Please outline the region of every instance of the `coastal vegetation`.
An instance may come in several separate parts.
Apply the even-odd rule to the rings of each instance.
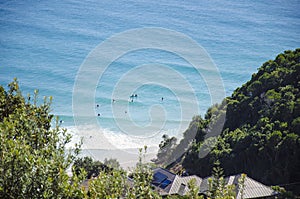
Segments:
[[[140,149],[140,158],[135,168],[129,173],[123,170],[116,159],[105,159],[103,163],[96,161],[89,157],[78,157],[80,150],[80,143],[75,145],[73,149],[69,150],[66,146],[71,140],[71,135],[67,133],[66,129],[61,128],[59,120],[51,114],[51,104],[52,98],[45,98],[42,103],[38,103],[38,91],[34,91],[34,96],[23,97],[18,82],[16,79],[8,85],[8,91],[0,86],[0,174],[0,198],[30,198],[34,199],[47,198],[70,198],[74,199],[78,198],[125,198],[129,199],[142,198],[161,198],[151,185],[153,173],[152,174],[151,164],[145,164],[143,160],[147,147]],[[198,193],[198,189],[192,180],[189,184],[190,191],[184,196],[169,196],[169,198],[203,198]],[[219,194],[223,193],[219,187],[212,186],[211,193],[215,192]],[[72,166],[72,175],[69,175],[67,171]]]
[[[206,113],[204,117],[199,116],[195,116],[190,124],[188,129],[184,132],[184,137],[177,145],[176,139],[165,136],[161,144],[156,162],[160,165],[164,165],[178,173],[186,172],[190,174],[194,174],[204,177],[211,175],[214,162],[219,161],[224,170],[225,175],[229,175],[239,173],[246,173],[255,179],[269,185],[281,185],[287,189],[299,194],[300,180],[300,93],[300,48],[293,51],[288,50],[283,53],[278,55],[275,59],[266,62],[259,68],[257,73],[253,74],[251,80],[235,90],[230,97],[223,100],[222,103],[211,106]],[[203,157],[199,157],[199,152],[206,149],[210,150],[207,156]],[[213,137],[215,128],[222,128],[221,135]],[[185,149],[184,155],[178,158],[176,154]],[[223,126],[220,126],[224,117],[225,121]],[[167,165],[170,161],[172,164]]]
[[[50,125],[54,117],[50,112],[51,98],[45,98],[43,103],[38,104],[38,91],[34,91],[34,96],[30,96],[24,97],[21,92],[16,78],[8,87],[7,91],[0,85],[0,198],[82,198],[83,194],[80,183],[85,177],[81,175],[68,176],[67,170],[71,165],[78,154],[80,145],[75,145],[75,149],[71,151],[66,150],[66,144],[71,141],[71,136],[63,129],[59,127],[58,118],[53,126]]]
[[[300,48],[293,51],[286,51],[261,66],[256,74],[253,74],[251,80],[235,90],[231,96],[226,98],[220,103],[210,107],[204,117],[195,116],[178,144],[176,138],[165,135],[159,147],[156,163],[167,167],[178,173],[196,174],[202,177],[213,176],[209,181],[208,198],[230,198],[234,197],[235,186],[225,186],[223,176],[239,173],[244,173],[266,184],[282,186],[298,195],[300,176],[300,141],[299,137],[300,129]],[[140,149],[140,158],[135,168],[130,172],[124,171],[116,160],[107,158],[104,162],[96,161],[89,157],[79,157],[81,144],[77,142],[71,151],[66,145],[71,142],[71,135],[64,129],[60,127],[59,119],[54,117],[51,113],[51,104],[52,98],[44,98],[43,102],[38,102],[38,90],[32,96],[23,97],[16,78],[6,89],[0,85],[0,198],[161,198],[151,185],[153,175],[150,164],[145,164],[143,158],[147,148]],[[170,196],[167,198],[200,198],[195,182],[189,181],[189,191],[186,196]],[[208,155],[204,157],[199,156],[199,151],[209,149]],[[214,130],[222,128],[221,135],[214,137]],[[238,187],[243,187],[243,175]],[[177,157],[182,151],[186,152],[181,157]],[[277,186],[275,190],[284,191]],[[72,175],[67,172],[71,167]]]

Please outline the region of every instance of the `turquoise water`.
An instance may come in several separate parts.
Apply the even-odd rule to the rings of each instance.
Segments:
[[[24,94],[31,93],[38,87],[41,96],[54,96],[53,113],[60,116],[64,122],[62,126],[74,129],[72,106],[72,93],[77,73],[86,56],[99,44],[113,35],[132,28],[159,27],[174,30],[185,34],[193,39],[206,49],[215,63],[219,70],[224,84],[226,95],[230,95],[234,89],[250,79],[252,73],[264,62],[273,58],[277,54],[285,50],[300,47],[300,2],[296,0],[281,1],[277,0],[269,2],[245,0],[220,2],[216,1],[194,1],[164,0],[156,2],[142,0],[110,1],[99,1],[91,0],[86,2],[72,0],[68,1],[1,1],[0,6],[1,23],[0,40],[0,85],[6,85],[16,76],[19,80]],[[133,91],[125,91],[127,98],[117,98],[115,103],[112,103],[112,93],[116,85],[126,72],[144,64],[160,63],[170,66],[184,76],[193,87],[196,97],[199,102],[199,114],[203,115],[212,102],[204,80],[197,75],[193,67],[172,53],[149,49],[129,53],[118,59],[112,64],[99,80],[95,94],[95,115],[101,128],[112,141],[117,143],[136,136],[146,136],[135,133],[122,132],[115,120],[121,121],[130,128],[128,121],[133,121],[137,126],[146,127],[151,123],[161,125],[161,121],[152,120],[149,110],[155,105],[164,109],[165,122],[161,129],[161,133],[167,133],[171,135],[179,135],[175,130],[180,123],[187,125],[193,115],[183,121],[180,114],[180,103],[172,90],[155,84],[146,84],[134,91],[138,96],[132,104],[129,97]],[[145,139],[141,142],[132,140],[124,143],[122,148],[131,148],[145,144],[156,147],[159,142],[161,134],[151,134],[155,139]],[[125,113],[117,119],[112,111],[112,106],[120,106],[120,112]],[[182,96],[190,96],[185,90],[180,90]],[[87,136],[95,138],[96,133],[87,132]],[[187,97],[180,100],[188,104],[190,99]],[[131,83],[140,80],[134,79]]]

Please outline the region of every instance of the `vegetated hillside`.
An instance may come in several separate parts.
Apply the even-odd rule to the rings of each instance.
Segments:
[[[216,160],[220,160],[221,164],[225,171],[225,175],[241,173],[246,173],[251,177],[264,183],[270,185],[284,185],[287,189],[295,191],[300,187],[300,97],[300,48],[293,51],[286,51],[282,54],[278,55],[275,60],[271,60],[265,63],[261,66],[256,74],[253,74],[251,80],[235,90],[230,98],[228,97],[219,105],[212,106],[207,112],[204,119],[199,116],[195,116],[189,127],[184,134],[184,137],[177,146],[171,144],[167,147],[169,152],[166,156],[162,155],[167,152],[161,147],[158,156],[157,162],[161,163],[179,160],[174,158],[178,151],[188,148],[181,160],[182,165],[188,173],[205,177],[211,174],[213,164]],[[223,133],[218,137],[216,144],[206,157],[199,159],[199,152],[201,147],[210,146],[213,140],[204,138],[209,137],[217,128],[221,128]],[[164,140],[160,146],[164,146],[172,142],[171,138]],[[222,124],[222,115],[225,120],[224,126],[220,127]]]

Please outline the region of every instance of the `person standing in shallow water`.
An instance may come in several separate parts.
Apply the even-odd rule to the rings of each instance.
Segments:
[[[162,97],[161,100],[162,101],[165,99]]]

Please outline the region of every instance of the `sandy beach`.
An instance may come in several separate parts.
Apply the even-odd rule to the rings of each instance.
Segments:
[[[147,153],[143,155],[145,162],[151,162],[151,159],[155,158],[158,150],[158,146],[152,145],[146,145],[152,142],[148,139],[138,138],[132,137],[128,135],[122,134],[116,134],[107,130],[99,129],[99,127],[91,126],[77,127],[72,127],[66,127],[68,131],[72,136],[72,141],[68,144],[67,148],[74,148],[75,143],[79,143],[81,139],[83,143],[81,147],[82,150],[80,154],[81,157],[87,156],[91,157],[95,160],[98,160],[103,162],[105,158],[112,158],[117,159],[122,167],[127,170],[135,166],[138,160],[139,154],[139,148],[144,148],[144,146],[147,146]],[[156,137],[152,139],[157,139],[157,141],[162,138],[156,138]]]

